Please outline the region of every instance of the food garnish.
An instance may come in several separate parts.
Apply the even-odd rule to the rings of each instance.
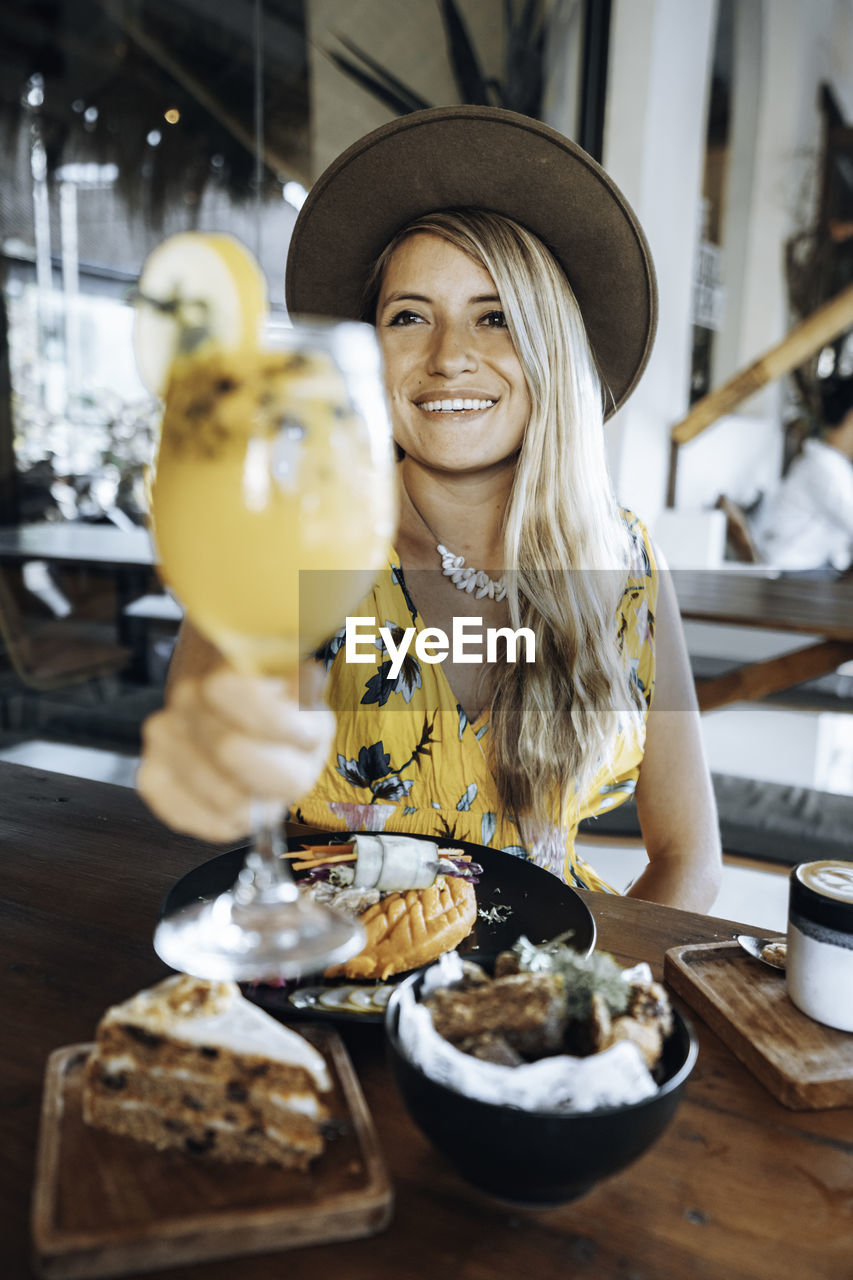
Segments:
[[[496,904],[488,908],[479,908],[478,915],[485,923],[492,924],[499,924],[504,923],[511,915],[514,909],[508,904]]]
[[[166,238],[149,255],[144,263],[135,297],[136,311],[133,346],[140,377],[151,392],[160,397],[165,395],[172,365],[178,354],[198,349],[202,344],[233,353],[257,347],[260,326],[267,312],[267,292],[264,277],[252,254],[235,238],[226,234],[183,232]]]
[[[519,969],[533,973],[554,973],[563,976],[568,1017],[575,1019],[585,1019],[591,1014],[593,995],[598,995],[606,1004],[609,1012],[614,1016],[626,1012],[630,997],[630,987],[623,977],[624,971],[609,953],[595,951],[588,955],[582,955],[565,944],[570,934],[564,934],[545,944],[533,944],[524,936],[519,937],[511,952],[517,956]]]

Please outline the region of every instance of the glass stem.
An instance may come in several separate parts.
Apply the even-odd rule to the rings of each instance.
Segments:
[[[283,809],[279,803],[252,800],[252,844],[235,887],[235,897],[241,906],[251,903],[270,903],[277,904],[296,901],[298,891],[285,855],[288,851],[287,842],[282,832]]]

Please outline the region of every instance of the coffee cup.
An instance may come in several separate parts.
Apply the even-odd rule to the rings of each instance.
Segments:
[[[853,1033],[853,861],[829,859],[801,863],[791,871],[788,920],[786,974],[788,993],[794,1004],[810,1017],[828,1026]]]

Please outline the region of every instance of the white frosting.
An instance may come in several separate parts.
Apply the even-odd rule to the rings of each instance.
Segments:
[[[321,1091],[330,1090],[331,1083],[324,1059],[303,1037],[288,1029],[243,997],[235,983],[204,983],[199,980],[179,975],[142,992],[123,1004],[111,1008],[104,1017],[103,1024],[130,1023],[154,1034],[162,1034],[182,1043],[215,1047],[238,1053],[256,1054],[274,1062],[301,1067],[310,1073]]]
[[[101,1061],[110,1074],[116,1074],[120,1072],[132,1071],[138,1068],[139,1062],[130,1055],[123,1054],[121,1055],[99,1055]]]
[[[193,1044],[220,1047],[239,1053],[253,1053],[277,1062],[303,1067],[310,1072],[321,1089],[329,1088],[328,1075],[322,1057],[303,1038],[276,1022],[256,1006],[247,1001],[237,992],[237,998],[231,1008],[213,1017],[190,1020],[174,1028],[170,1033],[174,1038]]]
[[[171,1079],[193,1081],[209,1081],[210,1077],[204,1076],[185,1068],[168,1068],[161,1066],[146,1066],[145,1074],[156,1078],[165,1077]],[[141,1069],[138,1059],[124,1053],[122,1055],[102,1055],[100,1059],[109,1074],[113,1075],[123,1072],[133,1072]]]
[[[315,1119],[319,1113],[319,1105],[316,1096],[312,1094],[299,1094],[295,1093],[287,1095],[274,1092],[269,1095],[269,1100],[272,1104],[285,1110],[303,1114]]]

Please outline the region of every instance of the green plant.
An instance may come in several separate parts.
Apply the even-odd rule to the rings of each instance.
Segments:
[[[549,0],[504,0],[503,7],[505,37],[503,74],[500,79],[485,76],[481,61],[455,0],[438,0],[447,43],[448,56],[461,103],[499,106],[534,117],[541,115],[543,87],[543,54]],[[339,69],[394,112],[403,114],[437,105],[426,100],[344,35],[337,34],[336,38],[347,52],[324,51]]]

